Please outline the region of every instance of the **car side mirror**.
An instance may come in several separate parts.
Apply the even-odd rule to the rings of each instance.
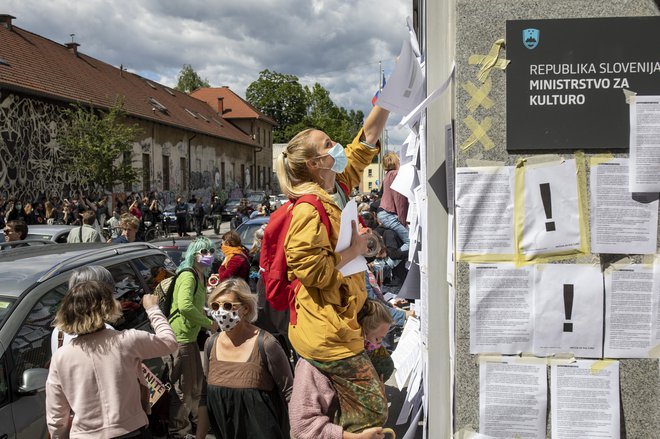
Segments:
[[[18,392],[22,394],[31,393],[37,392],[45,390],[46,383],[49,371],[48,369],[40,368],[33,368],[24,371],[18,390]]]

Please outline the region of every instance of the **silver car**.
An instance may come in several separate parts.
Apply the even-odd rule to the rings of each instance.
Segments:
[[[45,416],[45,386],[51,355],[52,321],[61,300],[67,290],[68,280],[73,269],[86,265],[102,265],[111,272],[115,280],[115,297],[125,303],[123,316],[115,325],[116,329],[136,328],[151,331],[149,321],[143,309],[136,305],[144,294],[152,291],[160,279],[161,270],[172,270],[176,268],[164,253],[147,243],[132,243],[115,245],[93,244],[68,244],[18,248],[5,252],[0,252],[0,284],[0,438],[13,439],[39,439],[48,437]],[[159,374],[163,363],[156,359],[144,362]]]
[[[78,226],[64,225],[28,225],[28,234],[26,239],[39,239],[50,240],[57,243],[66,243],[70,231]]]

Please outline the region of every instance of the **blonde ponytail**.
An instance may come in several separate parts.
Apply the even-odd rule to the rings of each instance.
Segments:
[[[296,200],[306,194],[313,194],[318,196],[320,200],[327,202],[333,202],[332,198],[319,184],[314,181],[312,176],[307,167],[307,161],[316,157],[317,153],[315,145],[311,143],[309,139],[310,135],[316,129],[306,129],[299,133],[290,140],[283,152],[278,155],[276,163],[276,172],[281,190],[291,199]]]

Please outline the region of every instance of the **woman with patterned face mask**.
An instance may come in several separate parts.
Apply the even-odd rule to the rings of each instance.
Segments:
[[[336,253],[342,210],[348,201],[348,191],[359,184],[363,171],[372,161],[379,151],[379,139],[390,112],[376,105],[369,114],[363,127],[346,149],[321,130],[309,129],[301,132],[292,138],[277,159],[276,170],[280,187],[290,200],[297,200],[308,193],[317,196],[328,217],[330,228],[326,228],[316,207],[308,203],[298,203],[291,210],[291,221],[284,242],[289,280],[296,279],[300,282],[295,299],[296,318],[291,319],[288,336],[297,353],[330,379],[337,392],[340,408],[340,423],[345,431],[352,433],[383,425],[387,418],[387,402],[383,387],[364,349],[364,340],[356,315],[367,299],[364,272],[344,276],[339,270],[356,257],[368,253],[367,236],[358,234],[357,217],[353,223],[351,245],[346,249]]]
[[[273,336],[253,325],[257,315],[256,296],[251,293],[246,281],[236,278],[231,278],[219,284],[209,296],[209,313],[222,331],[207,340],[204,358],[204,371],[208,382],[204,384],[199,409],[199,421],[196,438],[205,438],[208,431],[209,421],[215,437],[227,439],[236,438],[289,438],[289,429],[287,404],[290,397],[293,379],[288,359],[278,342]]]

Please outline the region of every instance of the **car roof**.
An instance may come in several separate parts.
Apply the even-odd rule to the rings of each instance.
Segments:
[[[269,221],[269,216],[257,216],[257,217],[250,219],[242,223],[239,227],[243,225],[264,224],[268,223]]]
[[[66,225],[28,225],[28,234],[41,235],[52,235],[60,232],[64,230],[70,230],[78,226]]]
[[[187,248],[196,237],[190,236],[188,237],[178,237],[162,238],[156,239],[149,241],[149,243],[159,248],[164,247],[172,247]],[[222,239],[219,237],[209,237],[212,243],[217,244]]]
[[[156,248],[147,243],[114,244],[90,243],[66,244],[24,247],[0,252],[0,264],[3,268],[0,272],[0,295],[18,296],[31,285],[37,282],[42,282],[58,274],[80,266],[87,265],[111,256]]]

